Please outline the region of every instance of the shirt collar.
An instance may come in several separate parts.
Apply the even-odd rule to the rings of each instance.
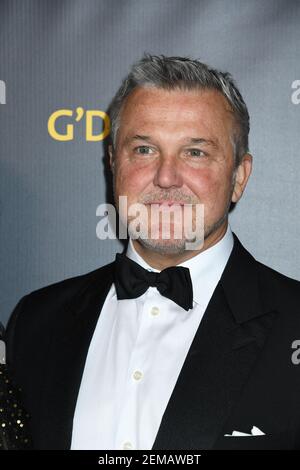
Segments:
[[[193,286],[193,298],[195,302],[206,307],[219,281],[231,253],[233,247],[234,241],[233,235],[230,227],[228,223],[226,232],[222,239],[218,241],[215,245],[198,254],[192,258],[178,265],[189,268]],[[139,255],[135,249],[131,238],[130,237],[127,249],[126,256],[136,262],[144,268],[151,271],[158,272],[160,271],[153,268]]]

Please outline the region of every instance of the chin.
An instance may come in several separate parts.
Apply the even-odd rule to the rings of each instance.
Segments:
[[[139,243],[144,247],[150,250],[161,254],[172,255],[176,255],[184,253],[186,250],[186,239],[171,239],[167,240],[159,239],[148,239],[138,238]]]

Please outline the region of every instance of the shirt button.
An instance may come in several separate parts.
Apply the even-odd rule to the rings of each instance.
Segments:
[[[133,446],[131,442],[130,441],[126,441],[126,443],[125,441],[122,447],[124,450],[129,450],[133,449]]]
[[[133,375],[133,378],[137,381],[139,381],[142,377],[143,375],[141,371],[135,371]]]
[[[151,308],[150,312],[152,316],[156,316],[159,315],[160,311],[158,307],[155,306]]]

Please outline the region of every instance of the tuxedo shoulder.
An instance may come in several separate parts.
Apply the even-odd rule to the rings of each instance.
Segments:
[[[102,282],[106,282],[112,272],[113,263],[110,263],[95,270],[76,276],[65,279],[48,285],[35,290],[25,295],[18,303],[13,311],[8,325],[21,317],[25,321],[29,321],[37,316],[41,319],[52,316],[53,318],[59,307],[62,307],[72,301],[76,296],[81,294],[96,282],[98,282],[100,287]]]
[[[289,289],[295,290],[296,292],[300,292],[300,281],[293,278],[289,277],[262,263],[258,261],[257,262],[258,266],[261,276],[271,281],[282,284],[284,286]]]
[[[25,296],[32,300],[36,300],[48,298],[54,298],[58,300],[67,300],[75,294],[79,293],[92,283],[98,280],[101,284],[101,280],[106,281],[108,274],[112,272],[113,263],[110,263],[101,267],[83,274],[64,279],[40,288],[29,293]]]
[[[257,261],[260,285],[264,291],[269,293],[281,303],[285,305],[290,305],[294,303],[298,306],[300,302],[300,281],[287,276],[267,266],[262,263]]]

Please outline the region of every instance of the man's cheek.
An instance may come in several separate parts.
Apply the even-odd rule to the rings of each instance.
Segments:
[[[133,166],[122,166],[117,173],[117,181],[118,179],[120,185],[125,186],[129,188],[133,188],[140,184],[138,183],[143,180],[144,176],[143,172],[141,171],[137,168]]]
[[[127,194],[130,189],[132,185],[132,181],[128,172],[119,170],[116,176],[116,186],[117,192],[121,195]]]
[[[197,173],[192,175],[188,180],[188,186],[192,189],[193,193],[199,197],[200,201],[203,199],[206,199],[212,195],[212,193],[216,191],[218,187],[218,183],[212,174],[208,171],[203,170],[201,173]]]

